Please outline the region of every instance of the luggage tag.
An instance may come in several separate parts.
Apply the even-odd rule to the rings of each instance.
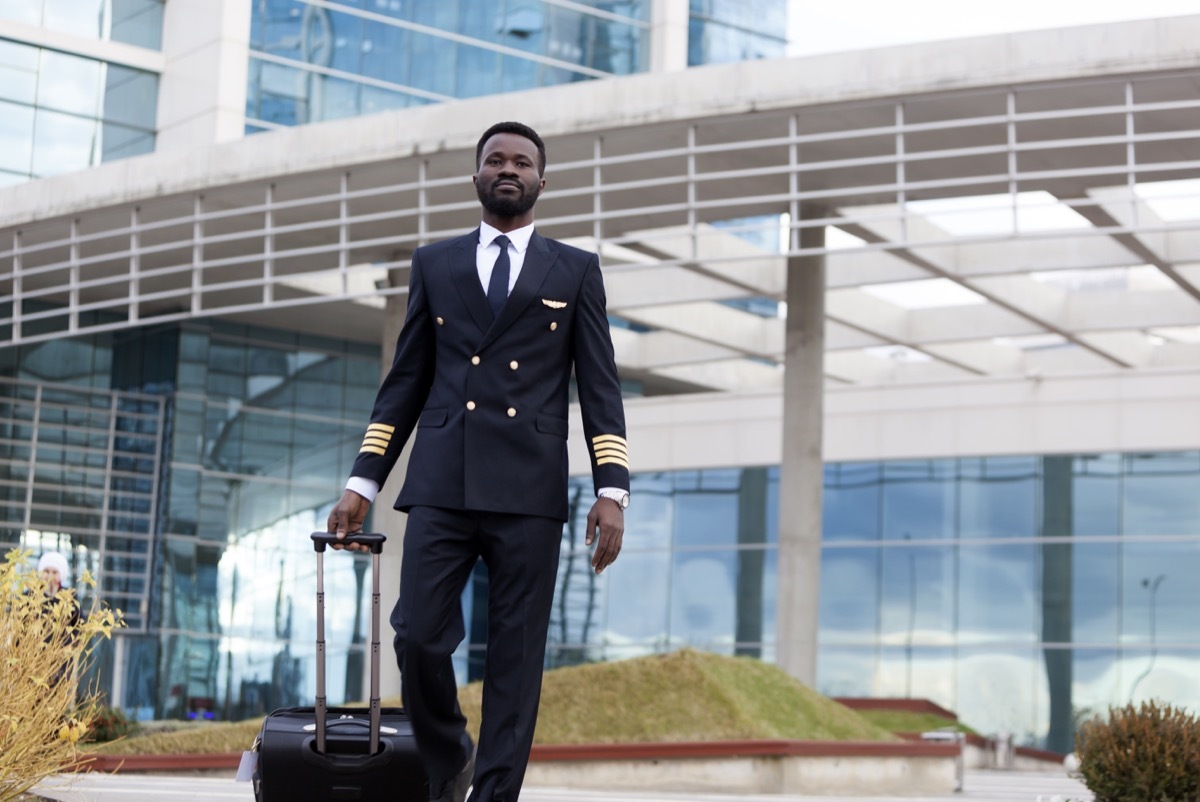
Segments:
[[[251,782],[257,767],[257,752],[248,750],[243,752],[235,779],[236,782]]]

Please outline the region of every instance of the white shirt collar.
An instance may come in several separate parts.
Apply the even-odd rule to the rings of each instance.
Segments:
[[[491,245],[496,236],[504,234],[509,237],[512,246],[520,253],[524,253],[527,249],[534,230],[534,223],[508,232],[502,232],[485,222],[481,221],[480,226],[479,243],[481,247],[486,247]]]

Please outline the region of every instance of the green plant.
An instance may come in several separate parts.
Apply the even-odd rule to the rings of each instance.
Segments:
[[[1200,798],[1200,720],[1184,710],[1150,700],[1135,708],[1132,704],[1119,708],[1109,708],[1107,721],[1096,717],[1082,724],[1079,730],[1077,751],[1081,773],[1088,788],[1094,793],[1096,802],[1197,802]]]
[[[0,802],[22,799],[37,783],[78,761],[77,745],[90,729],[98,707],[96,693],[79,688],[75,678],[91,658],[96,637],[109,637],[113,628],[122,626],[120,611],[95,608],[86,615],[79,615],[72,590],[63,590],[50,597],[46,583],[30,568],[28,551],[12,550],[0,562],[0,672]],[[80,582],[94,584],[86,572]]]
[[[96,709],[87,740],[98,743],[112,741],[129,735],[138,729],[137,723],[129,719],[121,709],[105,706],[101,706]]]

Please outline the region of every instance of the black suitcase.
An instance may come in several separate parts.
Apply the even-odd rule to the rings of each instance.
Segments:
[[[380,657],[379,652],[380,606],[379,560],[385,536],[381,534],[347,535],[346,541],[369,545],[372,556],[371,685],[370,709],[330,708],[326,706],[324,618],[324,551],[336,536],[316,531],[311,536],[317,556],[317,646],[316,707],[278,709],[267,716],[253,748],[258,756],[252,779],[256,802],[329,802],[333,800],[361,800],[365,802],[427,802],[429,785],[414,740],[410,720],[402,708],[381,709],[379,694]]]

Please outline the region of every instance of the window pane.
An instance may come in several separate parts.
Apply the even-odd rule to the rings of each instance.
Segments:
[[[1014,536],[1019,537],[1032,537],[1038,533],[1038,492],[1040,488],[1037,460],[1031,457],[995,457],[991,458],[961,460],[961,471],[959,511],[961,536],[987,538]]]
[[[879,534],[881,470],[878,463],[846,463],[825,466],[823,513],[823,530],[825,540],[877,539]]]
[[[30,25],[37,25],[41,23],[42,7],[42,0],[0,0],[0,19],[12,20]]]
[[[11,100],[31,104],[35,102],[37,78],[38,49],[10,42],[0,41],[0,99]]]
[[[41,177],[82,170],[98,162],[97,148],[100,131],[99,123],[94,120],[39,109],[36,114],[33,156],[33,175]]]
[[[107,16],[107,10],[105,0],[45,0],[44,25],[48,29],[85,37],[100,38],[106,35],[110,22]]]
[[[41,67],[39,76],[37,101],[39,106],[87,116],[99,116],[100,112],[102,63],[94,60],[43,50],[41,54]]]
[[[101,161],[109,161],[153,152],[155,140],[154,134],[140,129],[134,129],[108,123],[104,123],[102,127],[102,146]]]
[[[104,120],[150,130],[154,130],[157,104],[157,77],[150,73],[126,68],[110,64],[107,69],[104,103]]]
[[[34,108],[0,101],[0,169],[28,176],[31,170],[34,126]]]
[[[1133,535],[1197,535],[1200,518],[1200,455],[1196,452],[1129,455],[1125,456],[1124,505],[1124,532]]]
[[[1002,640],[1036,641],[1039,637],[1037,623],[1040,619],[1040,585],[1037,581],[1036,547],[1032,543],[1008,546],[961,546],[960,554],[958,639],[962,644]]]
[[[822,551],[820,594],[820,642],[825,643],[871,643],[877,638],[879,603],[879,548],[827,548]],[[781,582],[789,580],[781,577]]]
[[[163,8],[163,0],[112,0],[112,13],[111,38],[116,41],[156,50],[161,48]]]
[[[1166,543],[1126,542],[1123,549],[1121,583],[1123,606],[1121,642],[1154,646],[1165,643],[1180,643],[1195,644],[1200,641],[1200,630],[1195,616],[1200,608],[1200,583],[1195,580],[1200,574],[1200,542]]]

